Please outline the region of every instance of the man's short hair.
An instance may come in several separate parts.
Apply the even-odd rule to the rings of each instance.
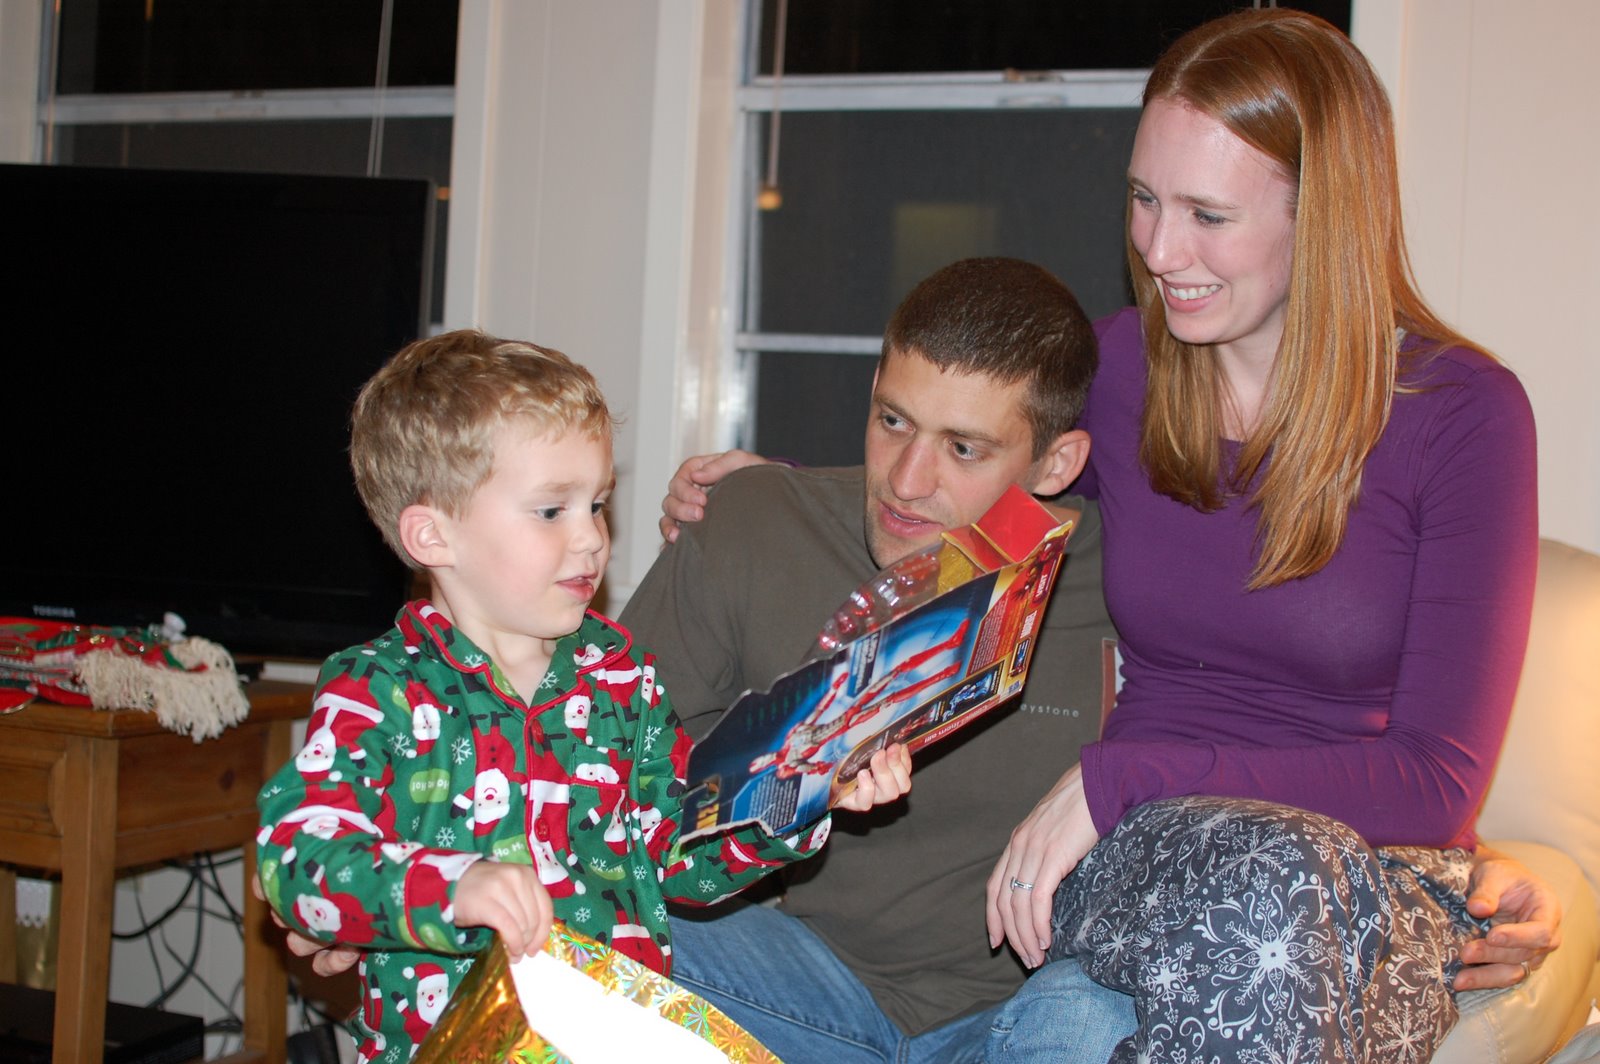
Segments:
[[[457,516],[493,471],[493,441],[500,428],[511,426],[542,436],[576,431],[608,439],[615,424],[593,375],[560,352],[525,342],[503,340],[475,330],[458,330],[412,343],[400,351],[362,387],[352,414],[351,462],[358,491],[369,514],[390,546],[410,565],[417,566],[399,541],[398,518],[407,505],[426,504]]]
[[[880,362],[895,353],[919,355],[944,370],[989,376],[1001,384],[1028,381],[1024,412],[1032,430],[1034,459],[1041,458],[1056,438],[1073,428],[1081,414],[1098,359],[1098,348],[1092,325],[1070,290],[1047,270],[1035,264],[1011,258],[991,257],[964,259],[942,268],[918,284],[896,309],[886,328]]]

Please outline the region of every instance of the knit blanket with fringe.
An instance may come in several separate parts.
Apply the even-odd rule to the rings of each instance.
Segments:
[[[249,707],[228,652],[217,644],[198,637],[176,638],[157,625],[145,628],[93,626],[24,618],[0,617],[0,711],[16,708],[36,698],[64,704],[153,712],[163,727],[199,740],[220,735],[226,727],[246,718]]]

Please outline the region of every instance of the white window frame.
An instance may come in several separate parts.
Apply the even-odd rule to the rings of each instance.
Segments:
[[[783,112],[892,110],[903,111],[1008,110],[1018,108],[1084,109],[1138,108],[1149,70],[1056,70],[1007,75],[1004,71],[903,75],[784,75],[780,86],[768,75],[755,75],[758,53],[759,0],[745,0],[741,7],[743,59],[734,99],[733,141],[730,153],[730,215],[724,250],[726,306],[733,309],[722,347],[727,354],[718,377],[725,393],[710,408],[715,449],[752,446],[755,439],[756,355],[760,350],[876,357],[881,349],[881,336],[778,333],[751,329],[760,295],[754,264],[761,260],[755,198],[764,174],[764,159],[757,159],[752,145],[755,116],[770,114],[776,105]]]
[[[454,117],[454,88],[450,86],[407,87],[375,91],[371,88],[273,90],[218,92],[187,92],[132,94],[84,94],[56,95],[50,102],[54,126],[115,124],[197,123],[235,121]]]
[[[39,92],[33,162],[53,162],[55,128],[66,126],[116,124],[200,124],[214,122],[455,117],[455,86],[386,87],[111,94],[59,94],[55,91],[58,20],[55,3],[43,4],[39,38]]]

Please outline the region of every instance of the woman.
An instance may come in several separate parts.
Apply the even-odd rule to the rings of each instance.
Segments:
[[[1403,244],[1391,118],[1381,85],[1359,50],[1321,19],[1288,10],[1249,10],[1208,23],[1177,41],[1152,72],[1129,169],[1129,260],[1139,306],[1100,323],[1101,362],[1084,423],[1094,442],[1082,492],[1099,498],[1106,529],[1105,594],[1123,641],[1125,683],[1103,736],[1019,827],[989,882],[988,928],[1031,964],[1073,954],[1096,981],[1136,997],[1141,1027],[1113,1059],[1426,1060],[1456,1019],[1448,985],[1465,939],[1480,933],[1465,905],[1474,819],[1502,740],[1526,642],[1537,542],[1533,418],[1515,377],[1442,323],[1416,293]]]

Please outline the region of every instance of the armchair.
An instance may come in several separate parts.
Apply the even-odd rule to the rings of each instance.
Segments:
[[[1592,1002],[1600,995],[1600,757],[1600,556],[1549,540],[1542,540],[1528,653],[1504,748],[1478,821],[1478,831],[1488,844],[1517,857],[1547,881],[1561,897],[1563,908],[1562,944],[1526,982],[1511,988],[1462,994],[1460,1022],[1434,1057],[1434,1064],[1536,1064],[1547,1059],[1577,1028],[1587,1024]]]

